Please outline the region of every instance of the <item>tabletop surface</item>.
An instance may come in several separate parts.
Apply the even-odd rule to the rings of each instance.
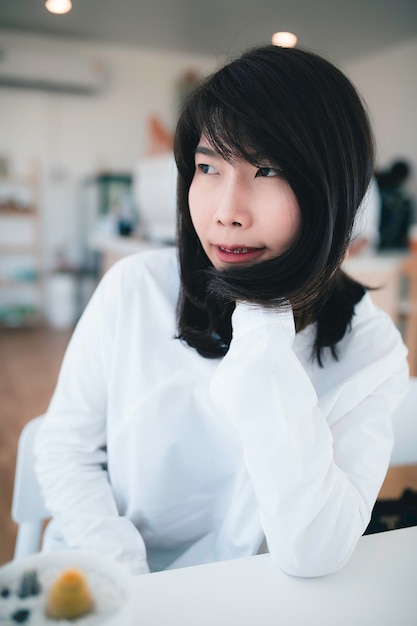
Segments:
[[[218,563],[151,574],[135,578],[135,624],[158,626],[370,626],[417,626],[417,527],[363,536],[346,567],[335,574],[318,578],[297,578],[286,575],[273,564],[268,554]]]

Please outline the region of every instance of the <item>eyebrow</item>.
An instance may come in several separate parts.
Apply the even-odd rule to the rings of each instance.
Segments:
[[[195,154],[201,154],[207,156],[218,158],[219,157],[218,153],[214,150],[210,148],[203,146],[197,146],[196,151],[195,149]]]

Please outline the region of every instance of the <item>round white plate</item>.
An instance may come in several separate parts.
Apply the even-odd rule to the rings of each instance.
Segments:
[[[17,610],[30,610],[30,617],[25,623],[31,626],[53,625],[54,623],[82,626],[96,626],[114,623],[130,626],[134,579],[122,565],[107,558],[96,554],[83,551],[68,550],[62,551],[39,553],[8,563],[0,568],[0,591],[7,587],[11,593],[6,597],[0,597],[0,626],[7,624],[13,625],[17,623],[11,617]],[[58,622],[45,618],[44,609],[47,594],[54,580],[65,570],[70,568],[78,568],[86,576],[95,604],[95,611],[77,620],[66,621],[62,620]],[[41,594],[21,599],[17,594],[23,573],[36,570],[42,589]]]

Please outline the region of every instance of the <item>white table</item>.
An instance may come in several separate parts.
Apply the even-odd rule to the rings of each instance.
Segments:
[[[151,574],[136,578],[135,624],[141,626],[417,626],[417,527],[362,537],[351,559],[343,569],[335,574],[319,578],[304,579],[290,577],[279,570],[272,562],[268,554],[219,563]]]

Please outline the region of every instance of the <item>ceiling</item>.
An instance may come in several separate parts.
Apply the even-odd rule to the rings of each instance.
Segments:
[[[220,56],[235,54],[250,46],[269,42],[273,32],[280,30],[295,32],[299,39],[299,45],[319,52],[336,61],[343,62],[381,50],[417,36],[417,0],[155,0],[73,0],[73,10],[67,15],[59,16],[48,13],[44,7],[44,0],[0,0],[0,29],[15,30],[73,38],[132,45],[145,48]]]

